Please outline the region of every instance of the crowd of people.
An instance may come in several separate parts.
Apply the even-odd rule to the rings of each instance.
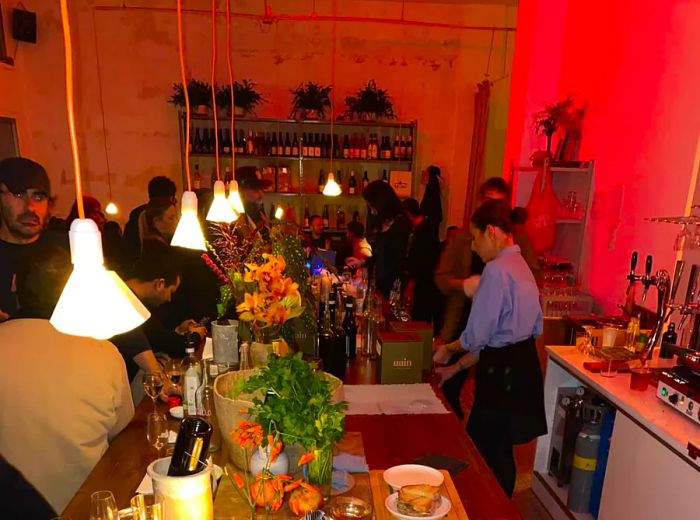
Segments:
[[[62,335],[48,323],[72,267],[68,245],[68,229],[78,215],[76,203],[64,220],[54,215],[54,199],[48,175],[41,165],[24,157],[0,160],[0,343],[12,368],[0,381],[0,480],[16,499],[37,493],[30,507],[61,512],[112,440],[133,418],[135,400],[142,396],[137,374],[162,371],[162,359],[184,357],[186,332],[206,337],[206,320],[217,315],[218,281],[197,252],[169,246],[178,222],[176,183],[162,175],[148,182],[148,200],[131,211],[122,235],[119,223],[107,219],[97,198],[84,196],[85,216],[95,221],[101,231],[105,260],[152,313],[141,327],[105,341]],[[509,187],[502,178],[488,179],[480,189],[480,205],[467,229],[447,227],[447,238],[441,244],[439,236],[442,219],[438,168],[430,167],[423,201],[399,198],[388,183],[375,180],[362,191],[368,210],[367,227],[355,220],[347,224],[347,236],[339,250],[339,267],[369,267],[377,290],[388,298],[398,279],[402,281],[404,300],[414,320],[432,322],[435,332],[436,360],[446,365],[439,369],[443,390],[456,415],[463,417],[458,398],[469,366],[476,364],[476,398],[467,429],[506,492],[513,493],[514,477],[512,446],[542,433],[540,378],[533,338],[541,332],[542,319],[536,283],[539,267],[522,225],[522,211],[513,219]],[[251,167],[235,170],[247,222],[265,234],[263,200],[267,182]],[[310,216],[310,231],[302,238],[310,254],[333,247],[324,231],[321,217]],[[504,395],[500,388],[507,379],[513,394]],[[521,367],[504,377],[503,366]]]

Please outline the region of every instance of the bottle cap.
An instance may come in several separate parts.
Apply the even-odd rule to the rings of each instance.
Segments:
[[[168,408],[171,409],[182,405],[182,400],[180,396],[178,395],[170,395],[168,398]]]
[[[192,353],[194,353],[195,349],[192,347],[188,347],[190,346],[186,347],[185,352],[189,354]]]

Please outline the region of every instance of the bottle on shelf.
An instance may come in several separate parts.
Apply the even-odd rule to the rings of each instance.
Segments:
[[[302,156],[304,157],[308,157],[309,155],[309,150],[308,143],[309,145],[307,134],[305,131],[302,135],[302,141],[301,145],[302,151]]]
[[[255,139],[252,131],[248,131],[248,137],[246,141],[246,154],[250,155],[254,155],[255,153],[256,144],[255,143]]]
[[[401,157],[401,145],[400,136],[396,134],[393,146],[393,158],[396,159],[400,159]]]
[[[413,146],[412,135],[409,134],[407,137],[406,146],[406,158],[407,160],[412,161],[413,157]]]
[[[245,152],[245,135],[243,131],[241,129],[240,133],[236,132],[237,137],[236,138],[235,150],[236,154],[244,154]]]
[[[386,183],[389,183],[388,172],[385,168],[383,171],[383,172],[381,180]]]
[[[350,157],[350,144],[348,135],[346,134],[344,137],[343,141],[342,152],[342,158],[347,159],[351,158]]]
[[[286,132],[284,147],[284,155],[288,157],[292,156],[292,143],[290,139],[289,132]]]
[[[270,146],[270,155],[275,156],[281,155],[279,153],[279,147],[277,138],[277,134],[273,131]]]
[[[351,195],[355,195],[357,190],[357,181],[355,177],[355,171],[351,169],[350,177],[348,183],[348,193]]]
[[[217,142],[218,144],[218,152],[219,154],[224,153],[224,135],[223,131],[220,127],[215,134],[216,138],[214,149],[216,152],[217,148]]]
[[[322,168],[319,173],[318,182],[318,193],[322,193],[326,183],[324,170]]]
[[[204,154],[208,154],[209,152],[209,129],[205,128],[202,133],[202,149],[200,153]]]
[[[347,295],[345,303],[345,313],[342,324],[345,336],[345,344],[346,356],[351,359],[356,358],[356,347],[357,325],[354,312],[354,307],[355,305],[353,297]]]
[[[229,129],[225,129],[223,135],[222,153],[226,154],[230,154],[231,152],[232,145],[231,138],[231,133]]]
[[[297,134],[298,133],[294,132],[293,139],[291,147],[291,156],[296,157],[300,156],[299,155],[299,143],[298,139]]]
[[[357,159],[360,157],[359,144],[359,137],[356,133],[352,135],[351,144],[351,152],[350,154],[352,159]]]
[[[284,156],[284,142],[281,131],[278,134],[278,138],[277,142],[278,142],[277,156]]]
[[[203,149],[203,143],[202,139],[200,135],[200,129],[196,127],[195,132],[195,136],[194,138],[192,152],[196,154],[201,154]]]
[[[408,156],[407,153],[407,138],[404,136],[400,136],[400,157],[402,160],[406,160]]]
[[[369,183],[368,174],[367,170],[365,170],[364,173],[362,181],[362,190],[364,191],[367,187]]]
[[[194,168],[193,181],[193,185],[194,189],[200,189],[201,187],[201,174],[199,170],[199,164],[195,162]]]
[[[346,223],[346,217],[345,212],[342,206],[338,206],[338,209],[336,215],[336,228],[341,230],[345,229]]]
[[[342,156],[342,148],[339,141],[338,136],[338,134],[333,134],[333,147],[332,154],[334,158],[341,158]]]
[[[329,211],[328,205],[324,205],[322,216],[323,229],[328,229],[330,224]]]
[[[215,165],[212,169],[212,170],[210,178],[210,183],[209,187],[212,188],[213,188],[215,183],[217,179],[217,171]]]
[[[342,171],[339,169],[338,168],[335,178],[335,180],[338,185],[342,187],[343,185],[342,175]]]
[[[310,218],[308,205],[305,205],[304,209],[303,222],[303,227],[305,228],[309,228],[310,226]]]
[[[320,137],[318,133],[317,133],[315,134],[314,135],[314,152],[313,156],[317,158],[321,158],[321,144]]]
[[[360,138],[359,149],[359,158],[364,160],[368,158],[368,147],[365,135],[363,133]]]
[[[392,153],[390,141],[388,136],[384,136],[382,142],[380,150],[380,159],[386,160],[391,159],[391,153]]]
[[[228,185],[233,179],[233,177],[230,166],[227,165],[225,169],[224,181],[225,185]]]
[[[190,129],[188,145],[188,153],[192,155],[194,148],[194,137],[195,133],[193,128],[191,127]]]

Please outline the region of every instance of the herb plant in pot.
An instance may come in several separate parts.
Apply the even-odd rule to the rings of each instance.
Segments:
[[[267,101],[256,89],[256,84],[250,80],[244,79],[242,82],[234,81],[233,88],[234,104],[233,108],[235,116],[240,117],[254,114],[257,107],[261,104]],[[229,85],[223,85],[217,89],[217,106],[224,107],[230,112],[231,108],[231,91]]]
[[[391,97],[386,89],[382,89],[377,87],[375,80],[370,80],[366,85],[357,91],[354,95],[345,98],[347,108],[346,115],[352,119],[359,119],[367,121],[375,121],[379,118],[393,119],[396,117],[394,111]]]
[[[192,79],[188,82],[187,89],[191,111],[198,114],[206,114],[211,105],[211,85],[203,81]],[[173,92],[169,100],[169,102],[181,108],[185,107],[184,89],[181,83],[175,83],[173,86]]]
[[[324,118],[326,109],[330,108],[330,98],[331,86],[323,86],[312,82],[308,82],[290,91],[292,94],[292,110],[290,116],[291,118],[313,120]]]

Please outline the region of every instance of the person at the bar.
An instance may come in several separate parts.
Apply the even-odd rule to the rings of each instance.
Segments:
[[[319,215],[312,215],[309,219],[309,224],[310,232],[304,236],[303,245],[306,247],[328,249],[330,242],[324,231],[322,217]]]
[[[536,281],[518,246],[514,244],[512,233],[511,209],[507,201],[495,200],[486,202],[476,210],[471,219],[472,247],[486,264],[475,294],[473,307],[466,327],[457,341],[441,346],[433,356],[436,363],[447,363],[454,353],[462,350],[468,353],[452,365],[436,369],[443,382],[472,365],[477,364],[475,396],[467,427],[467,431],[504,490],[510,497],[514,491],[516,471],[512,445],[526,443],[547,432],[547,427],[544,410],[543,381],[534,339],[542,333],[543,318]]]
[[[373,246],[372,264],[373,264],[376,287],[387,299],[396,280],[401,279],[405,270],[406,255],[411,227],[410,223],[405,215],[402,203],[391,186],[380,180],[370,182],[362,194],[368,206],[370,213],[376,217],[379,227]]]
[[[142,239],[139,223],[139,217],[145,210],[148,204],[148,202],[135,208],[130,212],[128,221],[125,227],[123,235],[124,247],[131,258],[137,258],[140,252]],[[175,183],[167,177],[163,176],[156,176],[149,181],[147,189],[148,191],[149,202],[158,198],[171,200],[173,204],[177,203],[176,195],[177,191]]]
[[[352,248],[352,254],[344,260],[345,264],[354,269],[364,266],[367,259],[372,258],[372,248],[370,244],[366,239],[364,226],[360,222],[352,221],[348,223],[347,230],[347,236]]]
[[[266,219],[264,212],[263,203],[264,190],[268,188],[273,184],[269,179],[263,179],[258,169],[253,166],[244,166],[236,168],[235,178],[238,183],[239,192],[245,211],[246,218],[255,226],[256,226]]]

